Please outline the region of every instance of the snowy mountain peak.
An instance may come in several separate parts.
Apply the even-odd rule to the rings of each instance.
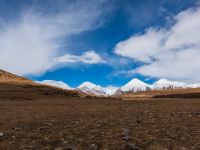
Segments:
[[[128,92],[137,92],[151,90],[161,90],[168,89],[187,88],[195,88],[200,87],[200,84],[188,84],[181,82],[177,81],[173,81],[166,79],[162,78],[154,83],[155,84],[150,85],[136,78],[134,78],[126,84],[120,88],[113,86],[101,87],[103,86],[95,85],[95,84],[88,81],[84,82],[76,88],[83,92],[91,94],[105,96],[117,94],[120,94]],[[65,83],[61,81],[47,80],[43,80],[45,81],[36,81],[37,83],[49,85],[65,89],[74,89]]]
[[[127,83],[129,84],[142,85],[147,85],[147,84],[140,80],[136,78],[133,79]]]
[[[83,83],[77,87],[78,89],[86,93],[88,93],[98,95],[107,95],[106,91],[107,90],[102,87],[98,85],[96,85],[90,82],[85,82]]]
[[[86,81],[87,82],[83,82],[80,86],[79,84],[78,88],[81,89],[85,87],[91,88],[91,89],[96,87],[97,85],[94,84],[90,82]]]
[[[70,86],[65,83],[61,81],[49,80],[44,80],[42,81],[35,81],[38,83],[52,86],[58,87],[64,89],[72,89]]]
[[[152,86],[153,89],[158,89],[156,90],[163,89],[171,89],[182,88],[186,87],[186,84],[182,82],[176,81],[171,81],[163,78],[155,82]]]
[[[150,85],[147,84],[136,78],[134,79],[133,79],[119,89],[123,92],[133,91],[132,92],[144,91],[150,89]]]

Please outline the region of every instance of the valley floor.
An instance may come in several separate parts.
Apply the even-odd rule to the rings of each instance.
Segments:
[[[0,149],[4,150],[21,149],[44,149],[55,149],[60,150],[68,148],[72,150],[76,148],[79,150],[95,150],[99,149],[108,150],[123,150],[128,143],[133,143],[141,150],[168,150],[200,150],[200,99],[156,99],[135,101],[109,100],[99,98],[97,99],[90,98],[86,99],[72,98],[61,98],[57,99],[40,99],[28,101],[17,101],[0,99],[0,132],[5,133],[0,139]],[[131,138],[127,141],[122,139],[121,133],[125,129],[131,129]]]

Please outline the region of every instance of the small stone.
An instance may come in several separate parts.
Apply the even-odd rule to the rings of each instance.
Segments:
[[[124,128],[122,132],[122,136],[126,136],[131,134],[131,130],[128,128]]]
[[[3,137],[4,135],[4,133],[0,132],[0,137]]]
[[[131,136],[126,136],[122,137],[123,140],[127,141],[131,140]]]
[[[92,149],[90,150],[100,150],[100,146],[96,144],[91,144],[90,148]]]
[[[21,130],[21,128],[14,128],[14,130]]]
[[[179,147],[179,149],[177,150],[189,150],[187,148],[183,147]]]
[[[138,148],[135,144],[131,143],[130,143],[126,145],[126,149],[124,150],[138,150]]]
[[[131,140],[131,130],[128,128],[124,128],[121,135],[123,140]]]
[[[3,140],[4,133],[0,132],[0,141]]]

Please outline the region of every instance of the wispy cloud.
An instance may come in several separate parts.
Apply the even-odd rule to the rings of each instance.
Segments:
[[[49,12],[43,11],[41,8],[37,9],[34,7],[23,9],[19,17],[14,20],[5,19],[1,18],[0,39],[0,68],[7,70],[20,75],[25,75],[29,74],[36,75],[43,73],[50,69],[54,68],[55,65],[57,66],[59,61],[55,64],[53,60],[57,58],[67,57],[71,59],[71,61],[64,61],[67,63],[76,62],[75,60],[79,60],[77,62],[81,62],[87,64],[92,64],[100,62],[100,56],[94,52],[86,52],[81,56],[71,55],[67,49],[64,53],[62,57],[61,53],[60,48],[61,47],[68,42],[62,43],[62,39],[65,38],[66,39],[73,35],[79,34],[85,31],[90,30],[97,28],[103,24],[104,20],[102,17],[106,13],[106,9],[104,6],[104,1],[93,2],[83,1],[76,2],[67,4],[63,3],[62,7],[55,11]]]
[[[79,56],[70,54],[66,54],[61,56],[54,59],[56,65],[57,64],[73,63],[77,63],[92,64],[102,63],[105,61],[100,57],[102,56],[100,56],[93,51],[88,51],[86,52],[85,52],[81,55]]]
[[[162,77],[175,80],[180,80],[190,82],[200,82],[200,70],[199,66],[200,62],[200,35],[198,32],[200,29],[200,8],[190,8],[190,9],[183,11],[174,17],[174,24],[169,28],[163,28],[159,29],[155,28],[149,28],[142,34],[135,35],[128,39],[117,44],[115,48],[115,53],[122,56],[131,58],[144,63],[143,65],[133,70],[128,72],[138,73],[146,76],[155,77]]]

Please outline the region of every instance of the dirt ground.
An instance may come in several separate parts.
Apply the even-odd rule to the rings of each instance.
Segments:
[[[40,149],[45,150],[68,150],[99,150],[128,150],[127,145],[130,143],[136,145],[141,150],[200,150],[200,99],[160,99],[125,101],[113,99],[99,98],[69,98],[45,98],[33,100],[11,100],[0,98],[0,130],[4,135],[0,137],[0,149],[5,150],[17,150],[19,149],[36,150]],[[129,140],[124,140],[122,137],[122,131],[127,129],[131,131]]]

